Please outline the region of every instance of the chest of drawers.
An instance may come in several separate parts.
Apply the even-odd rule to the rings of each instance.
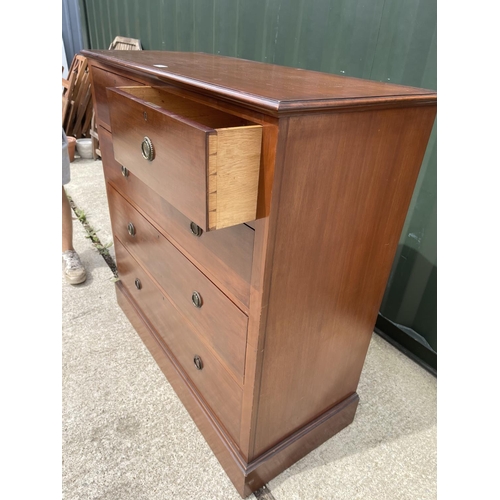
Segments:
[[[205,54],[146,51],[95,51],[82,51],[89,60],[95,109],[120,281],[116,283],[117,300],[199,428],[241,496],[247,496],[352,422],[358,402],[356,389],[411,197],[436,113],[436,94],[432,91],[368,81]]]

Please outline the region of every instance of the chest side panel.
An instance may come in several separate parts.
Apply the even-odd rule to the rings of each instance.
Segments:
[[[321,114],[290,118],[284,162],[282,166],[280,197],[274,232],[275,238],[264,345],[261,386],[254,453],[259,454],[355,392],[394,256],[435,115],[435,106],[345,113]]]

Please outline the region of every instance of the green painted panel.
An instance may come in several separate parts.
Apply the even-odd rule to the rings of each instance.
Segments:
[[[384,9],[380,25],[373,68],[370,78],[376,80],[415,86],[423,86],[424,75],[427,88],[436,89],[436,27],[437,23],[436,0],[385,0]]]
[[[193,21],[194,27],[194,51],[199,52],[206,52],[213,53],[214,49],[214,8],[215,0],[206,0],[203,2],[195,2],[194,7],[194,17]]]
[[[253,60],[261,61],[264,51],[264,31],[270,23],[266,17],[266,8],[269,3],[265,0],[257,0],[253,2],[237,1],[237,57]]]
[[[175,51],[176,49],[177,32],[176,11],[176,0],[166,0],[160,3],[159,11],[157,17],[159,26],[153,43],[149,50],[160,50]]]
[[[176,16],[178,28],[177,31],[177,50],[182,51],[195,51],[195,41],[194,8],[195,0],[177,0],[176,5]]]
[[[214,6],[215,10],[214,15],[214,53],[227,56],[236,57],[237,53],[238,37],[239,2],[236,0],[217,0]]]
[[[323,60],[323,70],[333,73],[364,78],[369,78],[372,67],[383,4],[383,0],[362,0],[354,1],[344,0],[340,2],[334,2],[334,8],[330,14],[329,28],[333,37],[325,49]]]
[[[284,1],[279,4],[275,22],[275,39],[272,62],[280,65],[291,66],[298,66],[297,55],[297,44],[300,38],[300,24],[302,20],[303,10],[303,0],[289,0]]]
[[[306,69],[322,71],[322,63],[325,51],[328,46],[329,24],[329,15],[331,10],[331,6],[328,2],[320,1],[314,1],[307,4],[307,9],[302,9],[302,25],[300,31],[300,38],[301,42],[297,46],[297,66]]]
[[[135,2],[135,11],[136,21],[138,24],[138,29],[141,34],[140,39],[144,49],[156,46],[155,45],[155,41],[159,41],[161,37],[160,11],[160,4],[164,4],[162,0],[149,0],[146,2]],[[120,33],[115,32],[117,36]]]

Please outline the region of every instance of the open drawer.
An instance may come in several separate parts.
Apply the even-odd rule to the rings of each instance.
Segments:
[[[262,126],[249,123],[244,119],[170,93],[160,88],[139,86],[111,88],[107,90],[115,159],[201,228],[208,231],[235,225],[254,220],[256,215],[262,136]]]

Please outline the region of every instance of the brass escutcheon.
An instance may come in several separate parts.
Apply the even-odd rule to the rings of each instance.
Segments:
[[[143,158],[149,161],[153,161],[155,153],[154,149],[153,144],[150,138],[146,136],[143,140],[141,144],[141,151]]]

